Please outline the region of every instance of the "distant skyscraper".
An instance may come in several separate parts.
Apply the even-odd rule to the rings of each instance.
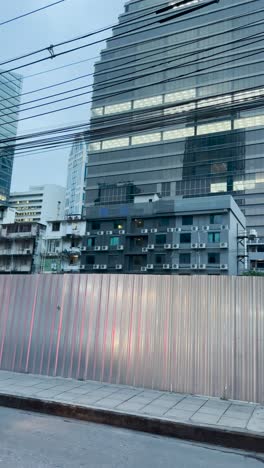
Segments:
[[[91,128],[92,136],[88,149],[89,153],[88,172],[86,182],[86,206],[88,215],[90,206],[94,204],[107,205],[114,203],[133,202],[133,196],[159,193],[163,197],[183,198],[227,194],[232,195],[246,216],[248,227],[257,229],[264,236],[264,116],[263,101],[264,93],[263,76],[264,72],[263,31],[263,0],[222,0],[197,11],[193,10],[196,5],[209,2],[191,2],[177,7],[180,1],[175,0],[175,8],[170,11],[157,13],[158,8],[168,6],[169,1],[153,0],[131,0],[126,3],[124,11],[95,67]],[[163,23],[158,21],[189,9],[193,11]]]
[[[65,212],[65,216],[76,215],[81,215],[84,201],[85,187],[85,168],[88,160],[87,147],[83,137],[80,135],[75,138],[73,143],[69,157],[68,166],[68,170],[66,191]]]
[[[14,145],[15,141],[7,142],[2,141],[16,136],[19,114],[19,108],[22,84],[22,77],[13,73],[8,73],[3,70],[0,70],[0,205],[5,203],[9,197],[12,173],[13,166],[14,148],[9,146]]]

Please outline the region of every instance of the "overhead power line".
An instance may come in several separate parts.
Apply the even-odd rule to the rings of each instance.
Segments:
[[[2,22],[0,22],[0,26],[2,26],[10,23],[23,18],[31,15],[49,8],[61,3],[65,1],[66,0],[59,0],[57,1],[52,3],[34,10],[28,12],[15,17],[4,21]]]

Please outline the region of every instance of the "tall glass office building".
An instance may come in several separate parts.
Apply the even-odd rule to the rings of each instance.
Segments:
[[[96,204],[103,205],[131,201],[135,195],[160,193],[164,197],[194,197],[220,194],[232,194],[246,216],[248,228],[257,228],[259,234],[264,234],[264,66],[263,31],[264,17],[263,0],[221,0],[217,3],[201,0],[185,2],[175,0],[175,9],[166,11],[159,11],[173,2],[157,0],[131,0],[125,4],[125,12],[120,16],[118,25],[113,28],[113,37],[109,39],[95,70],[88,171],[86,177],[86,207]],[[163,19],[186,12],[192,10],[163,23]],[[192,9],[200,4],[208,5],[198,10]]]
[[[9,197],[12,173],[14,152],[14,141],[8,142],[7,140],[16,136],[19,114],[19,108],[22,84],[22,77],[16,74],[9,72],[8,73],[3,70],[0,70],[0,206],[6,203]]]

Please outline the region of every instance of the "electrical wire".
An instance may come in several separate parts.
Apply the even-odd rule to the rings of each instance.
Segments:
[[[237,40],[231,41],[225,44],[223,43],[217,46],[213,46],[201,49],[198,49],[194,51],[176,56],[170,61],[166,58],[162,60],[160,58],[156,59],[156,63],[158,60],[158,65],[162,66],[165,63],[169,63],[174,61],[180,59],[194,55],[200,54],[213,49],[221,48],[227,44],[227,45],[245,40],[257,36],[262,33],[257,33]],[[94,76],[94,73],[88,73],[90,74],[85,74],[78,77],[67,80],[24,93],[15,95],[12,95],[12,98],[19,97],[27,95],[55,87],[59,86],[85,78],[90,76]],[[186,41],[183,43],[166,47],[166,52],[174,50],[185,46],[195,41]],[[245,29],[245,26],[230,29],[210,36],[210,38],[228,33],[229,32],[235,32],[242,29]],[[253,25],[262,25],[264,22],[264,20],[259,20],[247,24],[247,28]],[[140,60],[143,58],[137,58],[132,61],[132,63],[130,59],[129,64],[131,68]],[[152,60],[149,66],[139,71],[141,72],[150,68],[152,69],[155,65],[155,61]],[[121,69],[118,67],[111,67],[107,69],[107,73]],[[147,57],[148,59],[156,56],[161,52],[155,52],[152,54],[148,54]],[[10,98],[6,98],[1,100],[0,99],[0,103],[11,100]],[[64,91],[66,93],[74,91],[81,88],[76,88],[72,90]],[[101,71],[103,72],[96,73],[96,77],[101,74],[105,74],[105,71]],[[208,38],[204,36],[200,37],[200,41]],[[108,82],[112,82],[113,79],[105,81],[104,80],[104,84]],[[123,74],[120,77],[128,76]],[[85,85],[88,87],[93,85]],[[25,103],[21,104],[24,105]]]
[[[7,73],[29,66],[42,62],[49,59],[67,54],[105,41],[106,40],[110,41],[112,40],[116,40],[117,38],[130,36],[133,34],[137,34],[139,30],[143,29],[148,31],[155,28],[156,26],[152,28],[147,28],[147,27],[160,22],[158,20],[151,23],[142,25],[142,26],[126,32],[124,33],[117,34],[112,38],[106,38],[102,39],[80,46],[58,53],[54,53],[50,56],[39,59],[29,63],[18,66],[8,70],[2,71],[0,75]],[[112,25],[111,27],[104,28],[80,37],[68,40],[36,51],[25,54],[22,56],[11,59],[5,62],[0,63],[0,66],[4,65],[11,62],[34,55],[41,52],[48,51],[52,48],[54,51],[54,47],[58,47],[69,43],[74,42],[110,29],[112,29]],[[119,27],[123,26],[127,23],[123,21],[122,25],[118,25]],[[262,9],[253,12],[255,13],[263,11]],[[141,22],[145,15],[141,15]],[[254,2],[259,0],[253,0]]]
[[[4,21],[2,22],[0,22],[0,26],[2,26],[10,23],[20,19],[31,15],[49,8],[65,1],[66,0],[59,0],[57,1],[40,8],[33,10],[21,15],[15,17]]]

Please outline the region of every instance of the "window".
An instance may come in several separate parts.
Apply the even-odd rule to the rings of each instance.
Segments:
[[[220,132],[224,131],[231,130],[231,121],[223,121],[221,122],[216,122],[200,125],[197,126],[197,134],[200,135],[211,133]]]
[[[92,230],[100,230],[101,226],[101,223],[97,221],[93,221],[91,226]]]
[[[208,256],[208,264],[220,264],[220,253],[209,253]]]
[[[115,148],[121,147],[125,147],[129,145],[129,139],[127,136],[126,138],[122,138],[110,140],[106,140],[102,142],[102,148],[103,150]]]
[[[211,186],[211,193],[226,192],[227,192],[227,182],[221,182],[219,183],[212,183]]]
[[[167,236],[164,234],[158,234],[160,235],[156,235],[156,244],[161,245],[161,244],[165,244],[167,240]]]
[[[144,226],[144,220],[140,219],[134,219],[133,222],[135,227],[138,228],[143,228]]]
[[[160,219],[159,218],[158,225],[161,227],[165,226],[165,227],[169,226],[170,219],[165,217]]]
[[[124,229],[124,225],[123,221],[118,221],[118,220],[114,222],[114,229],[118,229],[120,230]]]
[[[59,222],[56,222],[52,223],[52,230],[53,232],[57,232],[60,231],[60,224]]]
[[[120,238],[118,237],[111,237],[110,240],[110,246],[119,246],[120,240]]]
[[[180,234],[180,243],[185,243],[187,244],[191,243],[191,234],[189,233],[184,233]]]
[[[95,238],[88,238],[87,241],[87,246],[90,247],[94,247],[95,245]]]
[[[222,224],[223,222],[223,218],[221,214],[212,214],[214,215],[210,215],[210,224]]]
[[[216,232],[217,233],[208,233],[208,242],[211,243],[220,243],[220,233]]]
[[[257,252],[264,252],[264,245],[259,245],[257,248]]]
[[[73,265],[73,266],[78,264],[79,263],[79,259],[78,255],[72,255],[71,257],[70,255],[69,264],[72,265]]]
[[[132,145],[143,144],[158,142],[161,140],[161,133],[153,133],[149,134],[144,134],[132,137]]]
[[[132,259],[133,266],[144,266],[145,264],[145,256],[137,255],[138,256],[133,256]]]
[[[183,253],[179,255],[179,263],[182,264],[186,265],[187,264],[189,265],[191,262],[191,254],[189,253]]]
[[[192,226],[193,224],[193,216],[182,216],[182,225],[185,226]]]
[[[86,264],[89,265],[94,265],[95,263],[95,257],[93,256],[86,256]]]
[[[149,98],[145,98],[137,100],[134,101],[134,106],[133,104],[134,109],[149,107],[150,107],[162,104],[163,99],[162,95],[157,95],[159,96],[154,96]]]
[[[108,266],[111,267],[115,267],[115,265],[120,264],[120,259],[119,255],[109,255],[108,260]]]
[[[134,241],[134,245],[138,247],[142,247],[145,246],[145,238],[143,237],[135,237]]]
[[[155,256],[155,263],[158,265],[164,264],[166,260],[166,255],[160,254],[159,254]]]
[[[163,131],[163,139],[165,140],[178,139],[187,137],[194,136],[194,127],[189,127],[185,128],[179,128],[176,130]]]

